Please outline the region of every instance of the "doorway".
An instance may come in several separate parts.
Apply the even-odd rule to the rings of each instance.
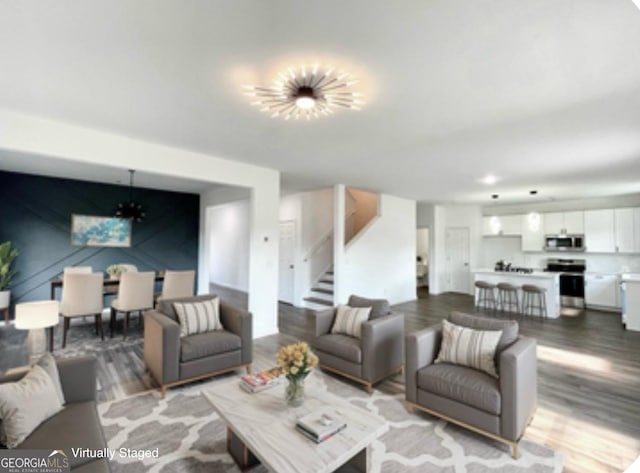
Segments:
[[[469,264],[470,254],[470,231],[468,227],[448,227],[446,230],[445,251],[445,255],[447,267],[447,287],[449,292],[455,292],[459,293],[470,294],[470,268]]]
[[[286,303],[293,304],[294,292],[294,273],[295,267],[294,263],[295,253],[295,238],[296,230],[294,221],[281,221],[279,227],[279,300]]]
[[[418,288],[419,296],[421,291],[425,291],[428,292],[429,280],[429,228],[418,228],[416,234],[416,287]]]

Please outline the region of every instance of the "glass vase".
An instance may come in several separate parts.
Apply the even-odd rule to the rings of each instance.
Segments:
[[[293,377],[290,378],[285,392],[287,404],[292,407],[298,407],[302,405],[304,400],[304,378],[297,378]]]

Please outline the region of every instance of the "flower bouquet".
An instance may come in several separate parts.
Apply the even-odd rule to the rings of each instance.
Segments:
[[[286,399],[288,404],[294,407],[300,406],[304,399],[304,380],[314,367],[318,366],[318,357],[312,353],[307,343],[303,342],[300,342],[282,347],[279,351],[277,357],[277,363],[282,369],[289,382],[286,391]]]

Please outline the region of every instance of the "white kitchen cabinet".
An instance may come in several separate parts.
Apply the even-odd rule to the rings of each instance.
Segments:
[[[567,212],[554,212],[544,214],[544,222],[545,234],[551,235],[568,234],[580,234],[584,233],[584,211],[569,211]]]
[[[619,283],[618,275],[594,274],[587,274],[585,277],[585,302],[587,306],[596,306],[610,308],[614,309],[619,307],[618,299]]]
[[[544,225],[545,215],[533,213],[531,214],[521,215],[521,227],[522,233],[521,248],[523,252],[543,251],[543,248],[545,244],[545,227]]]
[[[638,239],[640,235],[635,236],[634,214],[636,209],[630,208],[620,208],[614,210],[615,230],[615,251],[622,253],[630,253],[639,251]]]
[[[483,236],[519,236],[522,234],[521,219],[521,215],[508,215],[504,216],[497,216],[483,217]]]
[[[590,210],[584,212],[584,230],[586,251],[591,253],[596,252],[604,253],[615,252],[615,240],[614,209],[605,209],[603,210]]]

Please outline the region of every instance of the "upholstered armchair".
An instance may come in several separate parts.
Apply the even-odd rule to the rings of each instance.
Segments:
[[[536,340],[518,335],[518,325],[516,321],[490,319],[454,312],[447,318],[451,323],[477,330],[503,330],[502,335],[497,347],[495,360],[498,374],[498,378],[472,368],[446,363],[433,363],[438,356],[442,339],[442,327],[438,325],[406,335],[406,400],[410,411],[416,408],[511,446],[513,458],[517,458],[518,443],[536,408],[537,400],[537,373]]]
[[[215,295],[203,295],[185,298],[160,300],[155,310],[145,312],[144,338],[144,358],[145,368],[159,385],[162,398],[167,388],[242,368],[250,373],[252,360],[252,313],[220,301],[219,312],[223,330],[217,330],[180,337],[181,329],[173,303],[178,302],[182,303],[199,302],[213,299]]]
[[[369,320],[363,323],[360,339],[348,335],[331,333],[336,313],[334,308],[312,314],[314,330],[311,346],[319,359],[320,367],[365,385],[368,393],[372,393],[373,385],[391,375],[402,372],[404,361],[404,315],[391,312],[388,301],[380,299],[367,299],[351,295],[347,305],[354,307],[372,307]]]

